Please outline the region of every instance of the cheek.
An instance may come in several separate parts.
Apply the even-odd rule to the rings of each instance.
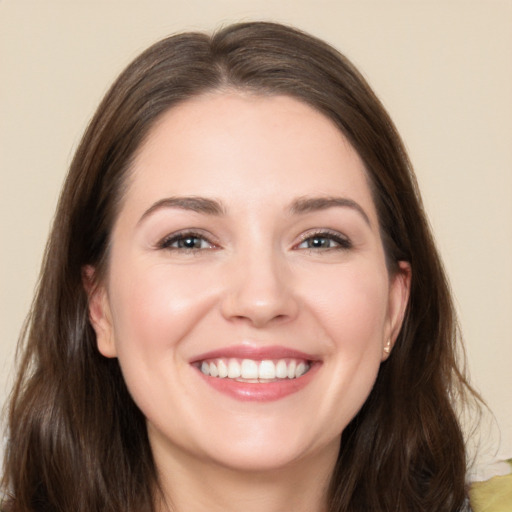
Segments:
[[[353,354],[363,353],[366,348],[370,348],[381,342],[387,317],[388,301],[388,285],[387,274],[372,265],[362,265],[357,268],[341,268],[326,272],[322,275],[318,274],[304,286],[311,291],[308,295],[308,303],[309,307],[328,334],[333,349],[342,350]]]
[[[328,378],[324,391],[329,400],[325,402],[325,416],[332,414],[333,419],[332,428],[340,432],[358,412],[368,396],[374,384],[380,367],[382,352],[382,342],[385,335],[387,312],[387,298],[388,284],[386,276],[368,266],[362,268],[333,272],[317,281],[316,293],[310,295],[309,308],[321,329],[318,335],[326,347],[327,355],[325,362]]]
[[[171,348],[179,343],[206,313],[210,307],[213,288],[208,281],[208,276],[204,272],[170,271],[168,264],[159,265],[134,267],[128,278],[121,275],[112,276],[111,288],[116,292],[111,298],[116,343],[119,357],[129,356],[132,351],[148,357],[153,352],[155,357],[160,357],[158,350]]]
[[[119,272],[112,275],[110,284],[112,293],[110,298],[114,328],[114,339],[118,359],[128,388],[134,400],[147,417],[159,418],[158,407],[165,403],[177,407],[180,402],[187,402],[186,397],[187,389],[174,390],[172,383],[181,381],[190,369],[183,355],[183,348],[188,345],[182,341],[189,339],[189,335],[209,312],[211,308],[212,287],[208,285],[208,277],[203,272],[171,271],[168,265],[142,265],[132,265],[130,275]]]

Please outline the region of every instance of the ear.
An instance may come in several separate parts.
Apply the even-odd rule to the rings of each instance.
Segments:
[[[388,308],[388,316],[383,343],[382,358],[384,362],[389,356],[399,334],[404,318],[409,298],[412,273],[410,263],[401,260],[398,264],[398,270],[390,277],[390,284]]]
[[[114,335],[111,312],[106,287],[102,284],[96,282],[95,277],[95,270],[92,266],[88,265],[82,269],[82,279],[83,285],[88,297],[89,319],[96,334],[97,346],[100,353],[104,356],[109,358],[113,358],[117,356],[114,340]]]

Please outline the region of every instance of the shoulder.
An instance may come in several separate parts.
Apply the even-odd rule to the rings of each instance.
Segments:
[[[512,474],[501,476],[496,476],[484,482],[476,482],[471,485],[469,492],[471,504],[473,512],[508,512],[512,511]]]

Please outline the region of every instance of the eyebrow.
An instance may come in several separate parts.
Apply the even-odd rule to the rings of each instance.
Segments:
[[[156,202],[145,211],[137,223],[140,223],[147,217],[157,210],[164,208],[175,208],[209,215],[220,216],[225,215],[225,209],[221,202],[216,200],[197,196],[181,196],[164,198]],[[325,197],[309,197],[305,196],[297,199],[292,202],[289,208],[290,212],[295,215],[324,210],[335,207],[340,207],[351,208],[360,214],[368,225],[371,226],[369,218],[363,208],[355,201],[348,198],[327,196]]]
[[[371,223],[369,217],[363,208],[355,201],[348,198],[327,196],[325,197],[301,197],[291,203],[290,210],[292,214],[302,214],[311,212],[324,210],[335,207],[340,207],[351,208],[360,214],[368,225],[371,226]]]
[[[225,210],[220,202],[215,200],[202,197],[192,196],[182,196],[178,197],[170,197],[159,200],[149,207],[143,214],[137,223],[140,223],[147,217],[157,210],[165,208],[174,208],[211,215],[220,216],[225,214]]]

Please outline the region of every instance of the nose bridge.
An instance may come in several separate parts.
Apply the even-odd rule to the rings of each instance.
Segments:
[[[230,282],[228,293],[224,302],[223,311],[225,316],[232,318],[244,319],[257,326],[261,326],[273,320],[291,319],[296,314],[297,304],[293,292],[292,280],[286,263],[286,259],[279,249],[268,243],[263,245],[249,246],[240,249],[234,257],[228,278]]]

